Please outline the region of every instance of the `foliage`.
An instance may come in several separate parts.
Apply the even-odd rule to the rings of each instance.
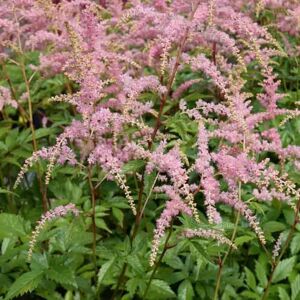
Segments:
[[[22,298],[24,294],[30,299],[229,299],[300,299],[300,228],[298,215],[300,208],[299,177],[300,161],[299,78],[299,4],[294,1],[202,1],[119,1],[61,0],[3,0],[0,4],[0,183],[0,299]]]

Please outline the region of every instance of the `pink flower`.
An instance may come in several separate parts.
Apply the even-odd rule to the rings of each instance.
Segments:
[[[62,205],[55,208],[49,211],[42,215],[41,219],[38,221],[34,231],[33,231],[31,239],[29,243],[30,247],[29,247],[27,259],[30,261],[33,253],[34,248],[36,244],[38,236],[47,223],[53,220],[53,219],[66,216],[68,212],[69,212],[73,213],[75,217],[79,216],[79,211],[73,203],[71,203],[64,206]]]
[[[175,217],[180,213],[185,213],[192,216],[192,212],[190,208],[183,202],[177,199],[176,199],[169,201],[166,203],[166,207],[163,211],[160,217],[156,222],[156,228],[154,231],[154,236],[152,244],[150,259],[150,266],[153,266],[155,262],[158,251],[160,239],[162,238],[167,228],[169,228],[172,220]]]
[[[2,86],[0,86],[0,111],[2,110],[5,105],[9,105],[15,108],[17,108],[17,102],[11,98],[11,94],[9,89]]]

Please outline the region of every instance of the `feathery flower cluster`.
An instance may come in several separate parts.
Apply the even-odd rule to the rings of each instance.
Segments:
[[[70,203],[64,206],[62,205],[55,208],[49,211],[42,215],[41,219],[37,222],[37,225],[34,230],[31,238],[29,244],[28,256],[27,257],[28,261],[30,261],[32,256],[35,245],[36,245],[37,239],[39,235],[47,223],[52,220],[59,217],[63,217],[67,215],[68,211],[74,214],[74,216],[78,216],[79,215],[79,211],[73,203]]]
[[[188,229],[183,232],[183,235],[188,238],[199,237],[216,240],[218,243],[222,244],[226,244],[233,248],[233,249],[237,249],[236,245],[229,240],[229,239],[225,237],[219,232],[215,230],[209,229]]]
[[[274,247],[272,253],[272,257],[273,261],[275,261],[279,254],[283,241],[283,236],[284,235],[280,234],[274,245]]]
[[[17,102],[11,98],[11,94],[8,88],[7,88],[0,86],[0,113],[5,105],[9,105],[15,108],[17,108]]]
[[[140,216],[134,203],[134,192],[126,181],[128,174],[122,173],[122,166],[133,160],[143,160],[146,164],[144,177],[155,171],[159,174],[153,190],[165,193],[169,200],[157,222],[151,253],[150,264],[154,265],[160,241],[173,218],[184,212],[199,222],[197,194],[201,194],[209,223],[221,223],[222,219],[218,209],[218,203],[225,203],[243,215],[264,245],[265,239],[258,218],[243,199],[245,186],[257,200],[270,202],[274,198],[285,202],[295,194],[295,187],[280,172],[276,173],[270,160],[262,160],[263,154],[273,151],[283,164],[290,161],[299,166],[300,156],[300,147],[295,145],[283,146],[279,133],[269,121],[280,115],[289,119],[299,115],[297,111],[279,108],[278,104],[284,96],[279,90],[281,85],[272,67],[273,57],[283,55],[282,49],[266,28],[260,25],[252,18],[255,11],[260,15],[264,7],[285,7],[290,14],[278,16],[279,26],[287,31],[298,30],[295,25],[299,8],[292,0],[286,2],[271,0],[259,1],[257,6],[244,1],[219,0],[209,1],[141,1],[130,0],[125,6],[121,0],[105,4],[106,15],[101,16],[104,9],[91,0],[38,1],[29,0],[3,0],[0,4],[0,58],[6,60],[19,49],[40,51],[40,65],[31,67],[46,76],[64,74],[76,88],[75,92],[54,97],[52,101],[64,101],[75,107],[77,118],[58,135],[55,146],[39,150],[26,160],[14,185],[19,185],[26,171],[40,158],[49,160],[45,180],[48,185],[55,164],[69,163],[74,166],[78,161],[85,166],[96,166],[108,174],[107,179],[114,180],[125,194],[133,213]],[[173,113],[178,102],[180,110],[194,127],[198,126],[198,134],[189,141],[182,141],[184,149],[193,148],[183,154],[176,130],[169,129],[165,116]],[[251,105],[255,97],[248,93],[244,74],[250,64],[255,66],[257,72],[262,74],[261,91],[256,97],[260,105],[259,112]],[[195,101],[190,98],[182,99],[192,86],[196,89],[203,84],[212,98]],[[0,111],[4,104],[17,105],[5,88],[0,87]],[[197,230],[192,234],[210,237],[229,244],[227,240],[214,232]],[[242,9],[245,4],[249,5],[250,15]],[[260,129],[265,122],[269,129],[264,131]],[[187,79],[186,70],[192,75]]]
[[[159,244],[160,240],[163,236],[167,228],[169,228],[173,218],[179,215],[179,213],[185,213],[192,216],[192,212],[190,208],[183,202],[177,199],[176,199],[169,201],[166,203],[166,207],[162,213],[160,217],[156,222],[156,228],[154,231],[154,238],[152,244],[150,258],[150,266],[154,265],[159,248]]]

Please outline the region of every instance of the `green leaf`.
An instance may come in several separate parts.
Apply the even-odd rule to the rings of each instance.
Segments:
[[[246,267],[245,266],[246,278],[246,282],[249,287],[253,290],[257,289],[256,288],[256,282],[254,274]]]
[[[293,238],[290,246],[292,255],[294,255],[298,253],[300,249],[300,235],[298,232]]]
[[[255,270],[256,276],[258,279],[262,287],[265,287],[267,285],[267,281],[268,281],[265,268],[257,261],[255,263]]]
[[[190,300],[194,299],[194,292],[193,287],[190,281],[189,280],[185,280],[179,285],[178,292],[178,300]]]
[[[295,300],[299,294],[300,290],[300,274],[298,274],[294,280],[291,285],[292,296],[292,300]]]
[[[254,292],[247,290],[243,291],[241,294],[241,296],[244,296],[240,299],[252,299],[259,300],[260,298],[260,296],[259,296]]]
[[[284,208],[283,213],[285,217],[286,222],[290,225],[292,225],[294,221],[294,211],[290,209],[285,209]]]
[[[15,196],[19,197],[19,195],[15,193],[5,189],[1,188],[0,189],[0,195],[1,193],[6,194],[11,194]]]
[[[102,265],[100,270],[99,271],[97,276],[98,276],[97,284],[97,288],[98,290],[106,275],[107,275],[115,261],[115,257],[112,258],[112,259],[106,262]]]
[[[49,264],[48,259],[46,254],[45,253],[43,254],[35,254],[32,256],[31,265],[32,266],[30,266],[32,270],[40,270],[38,271],[44,270],[44,271],[49,269]]]
[[[6,237],[16,237],[14,236],[21,237],[26,235],[26,234],[24,226],[25,224],[24,219],[20,216],[15,215],[13,214],[4,213],[0,214],[0,239],[2,239]]]
[[[263,227],[264,231],[267,232],[271,233],[275,232],[284,231],[286,228],[286,226],[282,223],[275,221],[270,221],[266,223],[265,223]]]
[[[96,225],[98,228],[103,229],[109,232],[109,233],[113,233],[112,232],[108,227],[104,220],[102,219],[96,218],[95,221]]]
[[[42,274],[43,272],[39,270],[34,270],[36,271],[31,271],[26,273],[22,275],[13,283],[8,292],[4,300],[8,300],[21,295],[25,294],[25,293],[33,291],[37,287],[40,282],[42,278]]]
[[[284,279],[289,276],[292,270],[295,263],[296,258],[294,257],[290,257],[292,258],[285,259],[279,262],[279,263],[274,273],[273,279],[272,281],[276,283]]]
[[[131,266],[134,272],[142,277],[145,273],[145,269],[142,264],[140,259],[136,254],[132,254],[128,256],[127,259],[128,264]]]
[[[1,254],[4,255],[8,248],[10,244],[13,239],[9,238],[4,238],[1,246]]]
[[[129,279],[126,283],[126,289],[129,293],[131,297],[136,293],[137,289],[142,283],[141,279],[139,278],[133,278]]]
[[[165,263],[171,267],[173,268],[171,269],[177,269],[182,270],[184,267],[184,265],[179,256],[174,255],[174,253],[170,253],[170,254],[165,255],[164,262]]]
[[[124,213],[123,213],[121,209],[114,207],[112,207],[112,211],[113,215],[117,220],[119,225],[123,228]]]
[[[290,300],[290,298],[288,294],[284,288],[280,287],[278,287],[278,291],[280,300]]]
[[[8,148],[6,144],[1,141],[0,142],[0,151],[3,152],[7,152],[8,150]]]
[[[241,236],[236,238],[234,243],[236,246],[240,246],[254,239],[254,237],[252,236]]]
[[[147,299],[153,299],[157,300],[160,299],[164,299],[175,298],[176,296],[175,294],[170,287],[167,282],[158,279],[154,279],[151,283],[148,294]]]
[[[157,173],[155,172],[154,172],[150,173],[151,174],[145,176],[144,195],[149,195],[149,192],[150,194],[152,187],[153,189],[154,182],[155,184],[157,177]]]
[[[48,278],[58,283],[63,285],[65,284],[70,285],[76,288],[77,288],[77,285],[74,274],[71,268],[62,264],[63,265],[55,265],[57,264],[50,266],[50,268],[51,269],[47,270],[47,274]]]
[[[123,166],[122,169],[123,173],[127,173],[136,172],[142,168],[145,164],[145,161],[143,160],[132,160],[134,161],[130,161]]]
[[[48,136],[55,131],[53,131],[53,128],[52,128],[40,128],[35,131],[35,138],[38,139]],[[32,140],[32,135],[31,135],[24,141],[27,142],[33,141]]]
[[[8,288],[12,285],[11,278],[10,280],[9,276],[2,274],[0,274],[1,289],[0,289],[1,291],[6,290],[10,289]],[[2,300],[3,299],[0,295],[0,299]]]

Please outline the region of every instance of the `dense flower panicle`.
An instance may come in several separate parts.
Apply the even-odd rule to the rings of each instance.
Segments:
[[[243,201],[238,199],[238,196],[236,192],[222,192],[220,195],[220,199],[219,201],[227,204],[234,208],[236,210],[242,215],[243,215],[257,235],[261,243],[264,244],[266,243],[265,237],[263,232],[256,217],[253,213]]]
[[[183,93],[193,85],[196,83],[197,83],[201,80],[199,79],[192,79],[190,80],[189,80],[180,85],[174,92],[172,96],[175,99],[179,99]]]
[[[41,157],[44,158],[48,156],[48,149],[44,148],[40,150],[37,150],[39,151],[33,153],[31,157],[27,158],[20,171],[14,184],[14,188],[17,188],[20,184],[22,181],[22,180],[26,173]]]
[[[43,229],[45,227],[46,223],[56,218],[62,217],[66,216],[68,212],[72,212],[74,216],[79,216],[79,211],[73,203],[70,203],[64,206],[62,205],[55,208],[49,211],[42,215],[41,219],[38,221],[34,231],[33,231],[31,239],[29,243],[29,247],[27,259],[30,261],[32,256],[35,245],[36,245],[37,239],[40,233]]]
[[[175,187],[179,188],[183,186],[187,181],[188,177],[181,161],[181,157],[180,152],[178,148],[174,148],[165,154],[163,153],[165,146],[165,142],[163,142],[151,155],[149,163],[147,165],[147,172],[150,173],[154,168],[158,169],[160,173],[167,173],[172,181]]]
[[[228,83],[224,77],[222,75],[216,66],[207,58],[202,54],[199,55],[191,59],[191,61],[187,61],[187,63],[190,63],[192,67],[192,70],[196,71],[197,70],[201,70],[206,75],[210,77],[213,81],[216,86],[225,94],[227,93]]]
[[[199,237],[201,237],[207,239],[213,239],[217,241],[218,243],[222,244],[226,244],[233,248],[233,249],[237,249],[236,245],[234,244],[227,238],[219,232],[215,230],[209,229],[204,229],[198,228],[200,229],[188,229],[183,232],[184,236],[188,238]]]
[[[275,76],[272,72],[272,68],[269,68],[265,75],[266,77],[264,80],[262,85],[264,89],[265,94],[259,94],[257,97],[261,103],[267,110],[269,112],[273,112],[277,107],[277,102],[281,99],[282,99],[284,95],[276,93],[280,84],[280,81],[275,81],[276,77]]]
[[[282,233],[281,233],[275,243],[274,246],[272,253],[272,258],[274,262],[279,255],[280,250],[283,243],[283,237]]]
[[[282,201],[286,201],[289,202],[289,197],[284,193],[278,191],[274,188],[268,189],[266,187],[262,187],[260,190],[256,189],[253,190],[253,196],[257,199],[261,201],[272,201],[273,199],[277,199]]]
[[[277,15],[276,16],[278,20],[277,26],[278,26],[281,31],[289,33],[291,35],[295,35],[299,34],[300,30],[300,23],[299,18],[300,6],[298,2],[296,1],[283,1],[271,0],[267,0],[266,3],[266,7],[273,9],[277,9],[278,11]]]
[[[10,91],[8,88],[0,86],[0,111],[2,111],[4,106],[7,105],[9,105],[15,108],[17,108],[17,103],[16,101],[12,99]]]
[[[154,236],[151,249],[150,262],[150,266],[153,266],[155,262],[159,247],[160,240],[163,236],[167,228],[169,228],[172,221],[174,217],[175,217],[181,213],[185,213],[192,216],[192,212],[190,208],[183,202],[178,199],[174,199],[174,200],[169,201],[166,203],[166,207],[159,218],[156,222],[156,228],[154,231]]]
[[[3,0],[0,4],[0,59],[5,60],[23,50],[40,50],[40,64],[30,67],[48,77],[58,74],[65,74],[75,91],[53,97],[51,101],[63,101],[73,106],[78,114],[57,138],[55,146],[39,149],[25,163],[16,181],[16,187],[28,169],[40,158],[47,160],[46,181],[48,185],[55,164],[80,164],[100,167],[107,175],[107,180],[114,180],[125,194],[133,213],[139,216],[127,176],[122,170],[124,165],[133,160],[143,160],[145,164],[145,176],[140,176],[140,180],[154,171],[159,174],[153,190],[165,194],[169,200],[158,221],[151,252],[150,264],[154,264],[160,239],[174,217],[183,212],[200,221],[195,195],[201,194],[209,223],[218,223],[222,222],[217,203],[226,203],[246,218],[263,244],[265,239],[257,218],[243,200],[243,187],[249,188],[257,201],[269,201],[276,199],[287,202],[298,193],[289,181],[273,169],[270,161],[261,159],[267,152],[275,152],[282,165],[290,161],[299,166],[300,156],[300,147],[295,145],[283,146],[279,131],[269,122],[279,115],[284,118],[282,126],[292,118],[299,116],[298,110],[281,109],[279,103],[285,95],[279,92],[280,83],[272,67],[273,57],[283,55],[281,47],[266,28],[258,24],[253,18],[254,13],[259,17],[265,7],[284,7],[288,13],[276,16],[279,27],[292,34],[299,32],[298,15],[299,5],[292,1],[265,0],[248,3],[243,0],[181,1],[128,1],[125,6],[122,1],[101,1],[101,7],[93,1],[85,0],[40,1],[28,0]],[[199,130],[197,136],[186,133],[192,139],[184,147],[191,149],[183,154],[176,135],[165,121],[176,109],[180,99],[179,108]],[[263,76],[260,93],[255,96],[248,92],[244,74],[250,64]],[[191,88],[197,90],[202,85],[211,95],[210,99],[182,100]],[[17,107],[17,102],[12,98],[8,89],[0,86],[0,112],[6,104]],[[189,235],[212,237],[233,247],[215,231],[188,231]],[[255,99],[260,108],[258,113],[253,103]],[[267,122],[266,130],[259,129]],[[186,76],[187,70],[192,76]]]
[[[249,158],[248,158],[246,153],[239,154],[235,157],[227,154],[225,150],[221,150],[218,154],[212,154],[213,160],[217,163],[219,171],[223,176],[226,180],[230,186],[235,187],[239,180],[244,183],[253,182],[259,181],[261,172],[265,167],[265,163],[264,161],[257,163]]]
[[[201,184],[205,198],[205,204],[207,211],[208,219],[210,223],[221,223],[221,218],[215,207],[215,204],[219,197],[220,190],[219,183],[214,177],[213,173],[214,173],[213,167],[210,165],[211,161],[211,156],[209,152],[208,144],[209,140],[208,134],[203,123],[200,120],[198,128],[198,137],[197,141],[198,149],[198,156],[195,163],[195,169],[201,176]]]

